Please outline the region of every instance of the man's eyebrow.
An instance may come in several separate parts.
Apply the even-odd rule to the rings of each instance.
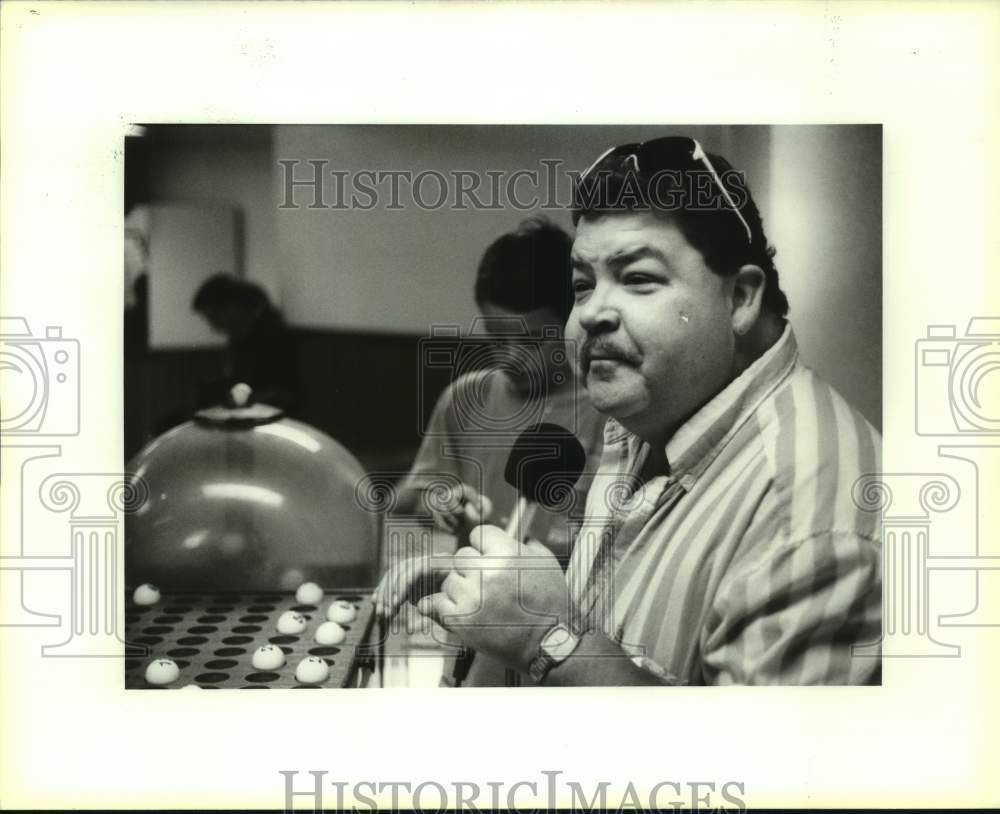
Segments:
[[[657,260],[666,266],[672,266],[667,257],[657,248],[647,245],[644,245],[636,247],[621,249],[613,253],[605,259],[609,266],[620,267],[644,258],[649,257]]]
[[[604,258],[604,262],[613,268],[618,269],[638,260],[649,257],[658,261],[668,268],[672,267],[670,260],[662,251],[653,246],[643,244],[638,246],[623,248],[616,251]],[[571,265],[574,270],[592,272],[593,266],[591,262],[573,253],[571,257]]]

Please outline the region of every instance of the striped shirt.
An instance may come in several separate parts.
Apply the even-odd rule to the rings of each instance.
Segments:
[[[611,418],[607,423],[601,462],[588,496],[586,516],[567,573],[571,597],[592,626],[616,640],[638,663],[687,684],[855,684],[880,682],[880,658],[851,655],[852,645],[879,641],[881,628],[881,550],[879,517],[857,508],[851,490],[859,476],[879,471],[880,436],[868,422],[801,362],[790,325],[778,342],[673,434],[666,447],[668,470],[638,482],[650,447]]]

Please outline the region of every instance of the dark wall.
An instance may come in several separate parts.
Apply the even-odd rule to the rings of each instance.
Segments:
[[[421,339],[415,336],[383,335],[314,330],[292,329],[295,358],[291,360],[300,384],[300,403],[288,414],[321,430],[352,450],[367,470],[405,470],[410,466],[420,442],[421,431],[438,397],[453,375],[447,368],[428,368],[421,364]],[[223,367],[223,353],[216,351],[155,351],[126,363],[125,402],[126,460],[146,442],[167,429],[190,418],[192,412],[217,398]]]
[[[147,443],[170,428],[191,418],[193,412],[206,402],[211,384],[217,380],[222,370],[223,358],[220,351],[176,351],[135,352],[126,357],[124,371],[124,420],[125,456],[126,462]]]
[[[451,377],[448,371],[425,368],[421,363],[421,339],[415,336],[384,335],[296,329],[297,362],[304,401],[297,417],[329,434],[353,451],[367,469],[406,469],[411,464],[420,442],[420,434],[434,404]]]

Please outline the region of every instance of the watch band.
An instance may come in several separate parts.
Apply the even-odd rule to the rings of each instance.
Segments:
[[[583,634],[575,632],[563,623],[557,623],[543,637],[540,643],[538,653],[529,665],[528,673],[534,684],[541,684],[547,675],[553,668],[567,659],[578,647]],[[546,644],[553,636],[561,633],[567,639],[556,646]]]

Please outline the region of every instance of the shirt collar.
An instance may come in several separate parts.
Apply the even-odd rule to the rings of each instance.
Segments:
[[[784,331],[776,343],[682,425],[666,444],[665,451],[670,473],[688,488],[709,465],[735,432],[754,412],[759,404],[786,376],[798,359],[797,343],[790,324],[786,324]],[[634,461],[644,442],[611,417],[605,427],[605,444],[626,442],[629,447],[628,459]]]

